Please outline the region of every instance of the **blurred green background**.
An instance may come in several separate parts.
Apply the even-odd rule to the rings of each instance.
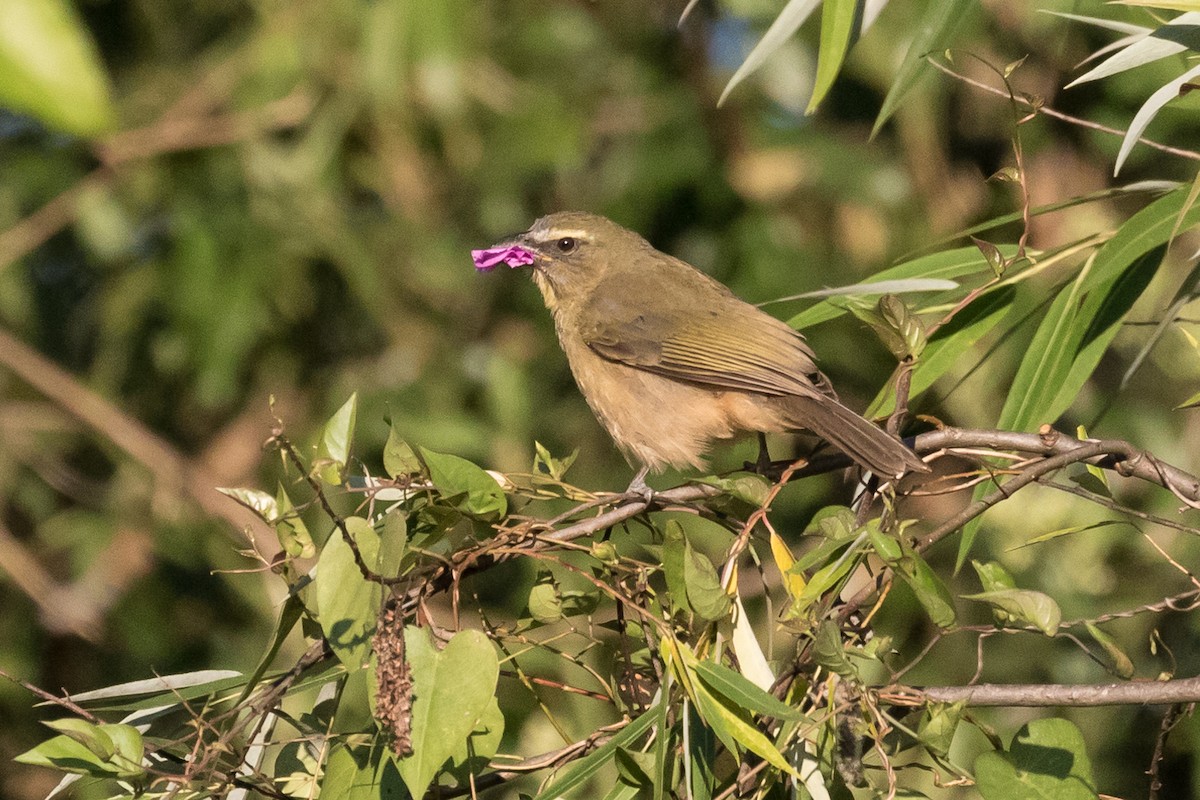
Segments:
[[[985,179],[1012,161],[1013,106],[939,74],[930,75],[876,139],[868,134],[923,4],[895,0],[858,45],[818,114],[803,115],[815,64],[816,28],[810,24],[717,108],[720,90],[782,4],[765,0],[703,1],[680,27],[681,2],[329,0],[79,0],[74,7],[112,82],[116,130],[78,139],[0,109],[0,328],[15,340],[0,347],[0,669],[52,691],[77,691],[157,673],[252,666],[270,629],[280,588],[268,576],[219,572],[254,567],[237,554],[239,511],[214,485],[274,486],[279,464],[261,462],[274,413],[301,442],[353,391],[360,393],[358,456],[376,471],[389,417],[411,441],[500,470],[528,470],[536,439],[560,456],[580,447],[572,482],[594,490],[623,488],[630,473],[578,395],[536,290],[520,272],[475,275],[468,253],[561,208],[604,213],[719,278],[752,302],[857,281],[971,223],[1020,208],[1015,186]],[[1126,526],[1063,538],[1039,549],[1006,550],[1041,532],[1116,515],[1045,490],[993,513],[977,547],[1059,601],[1069,618],[1125,608],[1186,588],[1187,581]],[[1149,92],[1179,72],[1173,61],[1061,93],[1080,60],[1113,37],[1039,12],[1045,8],[1148,21],[1101,3],[984,3],[957,37],[957,67],[997,84],[989,70],[1027,56],[1011,82],[1064,111],[1122,129]],[[1200,363],[1189,335],[1172,330],[1127,391],[1115,386],[1149,328],[1129,327],[1068,422],[1090,422],[1111,401],[1094,434],[1129,438],[1171,462],[1194,468],[1195,418],[1171,409],[1193,393]],[[1020,127],[1034,206],[1108,187],[1119,138],[1042,117]],[[1104,791],[1140,794],[1158,717],[1141,709],[1078,711]],[[960,385],[969,362],[918,402],[916,410],[961,426],[992,427],[1030,330],[1022,331]],[[809,333],[823,366],[851,407],[864,408],[895,364],[867,327],[847,316]],[[0,680],[0,795],[18,800],[43,796],[58,778],[9,760],[44,736],[26,691]],[[986,680],[1103,681],[1104,673],[1057,640],[1036,654],[998,638],[988,642]],[[1029,245],[1044,249],[1111,226],[1138,206],[1138,199],[1093,204],[1034,220]],[[790,488],[778,505],[797,532],[814,509],[848,497],[833,477]],[[1137,147],[1120,180],[1191,180],[1191,163]],[[965,642],[910,676],[915,681],[962,683],[974,672],[975,650]],[[1161,632],[1184,676],[1200,669],[1195,620],[1177,614]],[[1181,798],[1191,783],[1195,731],[1187,721],[1171,741],[1167,773]],[[1152,320],[1186,274],[1185,252],[1163,271],[1133,318]],[[1149,135],[1186,146],[1194,132],[1193,100],[1160,114]],[[1148,652],[1149,619],[1118,630],[1144,677],[1154,677],[1169,659]],[[1192,541],[1149,527],[1184,565],[1200,556]],[[734,445],[717,454],[717,467],[737,466],[752,449]],[[1173,514],[1170,498],[1139,488],[1146,508]],[[906,641],[920,636],[896,613],[881,620]],[[1032,713],[994,715],[1005,738]],[[988,232],[991,241],[1016,242],[1019,227]],[[940,517],[955,501],[937,500],[924,511]],[[954,547],[933,555],[949,575]],[[965,573],[954,588],[978,590]],[[781,317],[805,306],[773,306]]]

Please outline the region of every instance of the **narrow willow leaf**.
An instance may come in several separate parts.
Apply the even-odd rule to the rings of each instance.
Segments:
[[[694,682],[696,706],[702,717],[732,753],[737,749],[730,746],[730,739],[787,774],[799,777],[795,770],[770,739],[759,730],[746,713],[721,696],[714,694],[701,679]]]
[[[1165,105],[1181,96],[1181,92],[1185,84],[1193,81],[1200,73],[1200,66],[1196,66],[1161,87],[1150,96],[1135,115],[1125,134],[1115,162],[1113,173],[1115,177],[1119,172],[1130,152],[1152,120]]]
[[[774,683],[775,677],[764,654],[747,616],[740,595],[734,595],[733,620],[734,627],[731,639],[731,645],[742,673],[750,682],[764,690],[769,690]]]
[[[699,661],[695,666],[695,671],[700,680],[706,684],[711,691],[734,705],[753,713],[771,716],[781,720],[802,720],[806,716],[799,710],[789,706],[750,681],[746,677],[723,665],[707,661]]]
[[[812,114],[827,95],[840,71],[853,40],[857,21],[861,10],[861,0],[825,0],[822,6],[819,48],[814,86],[805,114]]]
[[[901,105],[903,101],[929,71],[927,54],[941,51],[950,43],[970,12],[975,11],[975,4],[962,2],[958,0],[930,0],[917,24],[913,37],[905,56],[894,78],[870,133],[873,138]]]
[[[629,723],[618,733],[598,748],[584,757],[572,763],[557,779],[551,781],[533,800],[551,800],[565,796],[571,791],[589,781],[614,760],[617,749],[631,746],[649,731],[657,719],[657,704]]]
[[[1169,29],[1176,26],[1194,26],[1200,23],[1200,13],[1184,14],[1169,22],[1156,31],[1147,29],[1145,36],[1139,38],[1077,79],[1067,84],[1064,88],[1070,88],[1083,83],[1100,79],[1174,55],[1189,49],[1186,44],[1176,41]],[[1161,32],[1167,35],[1154,35]]]
[[[1092,637],[1104,650],[1109,660],[1109,666],[1117,676],[1127,680],[1133,677],[1135,670],[1132,661],[1108,634],[1089,621],[1085,622],[1085,626]]]
[[[786,42],[799,28],[820,4],[821,0],[790,0],[773,22],[764,35],[732,76],[722,92],[717,102],[718,107],[723,104],[732,90],[765,62],[767,58]]]
[[[1054,530],[1028,539],[1024,543],[1007,548],[1006,553],[1035,544],[1078,533],[1110,526],[1126,524],[1123,520],[1105,520],[1094,523],[1072,526]]]
[[[69,0],[4,0],[3,22],[0,26],[0,105],[35,116],[49,127],[75,135],[90,136],[112,129],[115,119],[110,87],[100,57],[84,23]]]

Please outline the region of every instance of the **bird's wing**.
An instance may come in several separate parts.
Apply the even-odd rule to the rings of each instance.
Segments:
[[[801,336],[778,320],[722,290],[702,291],[691,308],[679,301],[676,287],[628,286],[613,296],[600,287],[582,314],[580,330],[586,344],[604,358],[680,380],[722,388],[780,396],[833,394],[827,380],[816,366],[813,355]],[[615,301],[632,294],[639,295],[637,304]]]

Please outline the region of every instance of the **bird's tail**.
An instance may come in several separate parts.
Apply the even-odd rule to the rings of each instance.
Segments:
[[[827,396],[794,396],[787,398],[785,413],[791,426],[810,430],[831,443],[864,468],[883,478],[896,478],[907,472],[929,472],[929,467],[908,447],[879,427]]]

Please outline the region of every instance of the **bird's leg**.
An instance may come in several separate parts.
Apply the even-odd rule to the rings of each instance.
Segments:
[[[757,434],[759,449],[757,459],[755,465],[755,471],[760,474],[766,474],[770,470],[772,465],[765,433],[760,431]]]
[[[654,493],[653,489],[646,484],[645,478],[649,470],[649,466],[643,466],[638,472],[633,479],[626,490],[625,494],[639,496],[649,505],[652,500]]]

